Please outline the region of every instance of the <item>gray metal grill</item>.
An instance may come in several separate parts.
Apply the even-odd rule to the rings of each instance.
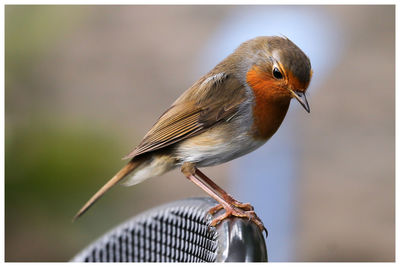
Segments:
[[[261,233],[255,225],[242,219],[228,221],[217,228],[207,226],[212,217],[206,212],[217,203],[209,198],[193,198],[174,202],[154,208],[131,219],[110,231],[93,243],[71,260],[77,262],[204,262],[229,261],[228,255],[233,255],[234,261],[266,261],[267,257],[264,239]],[[230,238],[231,228],[238,232],[238,227],[233,227],[232,223],[244,230],[249,227],[245,245],[252,249],[248,253],[240,244],[237,233]],[[239,254],[229,251],[230,243],[241,250]]]

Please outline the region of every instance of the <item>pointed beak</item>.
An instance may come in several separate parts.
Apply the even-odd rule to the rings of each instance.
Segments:
[[[306,97],[304,93],[302,92],[296,92],[290,89],[289,90],[294,98],[296,98],[298,101],[309,114],[310,112],[310,108]]]

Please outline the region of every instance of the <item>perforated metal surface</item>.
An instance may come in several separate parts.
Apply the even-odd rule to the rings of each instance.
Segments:
[[[216,258],[217,244],[217,235],[215,229],[207,226],[209,218],[207,214],[207,210],[216,203],[212,201],[203,199],[190,199],[185,201],[171,203],[157,208],[138,216],[119,226],[99,239],[75,257],[72,261],[87,262],[214,262]]]

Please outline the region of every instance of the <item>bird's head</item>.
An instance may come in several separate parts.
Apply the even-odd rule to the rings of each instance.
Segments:
[[[274,37],[258,37],[250,40],[242,44],[236,51],[237,55],[247,59],[243,61],[241,70],[244,71],[248,85],[254,90],[260,90],[274,98],[284,98],[288,99],[295,98],[304,108],[308,113],[310,110],[305,94],[310,82],[312,74],[311,64],[309,59],[302,50],[286,37]]]

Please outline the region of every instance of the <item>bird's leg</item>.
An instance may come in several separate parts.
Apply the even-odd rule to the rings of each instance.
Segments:
[[[254,207],[249,203],[244,203],[240,202],[235,199],[224,190],[216,184],[209,178],[197,168],[195,168],[195,174],[199,176],[206,183],[212,188],[220,194],[227,202],[236,207],[247,211],[253,211]],[[209,212],[210,214],[214,214],[223,208],[222,204],[220,204],[210,209]]]
[[[263,224],[253,210],[247,210],[239,207],[235,205],[235,200],[231,197],[222,189],[218,186],[202,173],[191,163],[184,163],[181,169],[182,173],[190,180],[202,189],[213,198],[221,204],[209,210],[212,212],[217,212],[214,210],[219,210],[221,206],[225,211],[225,213],[212,220],[210,224],[211,226],[215,226],[225,219],[231,216],[247,218],[253,222],[259,227],[261,231],[266,230]],[[248,207],[246,204],[245,206],[247,209]],[[237,201],[237,203],[241,203]]]

